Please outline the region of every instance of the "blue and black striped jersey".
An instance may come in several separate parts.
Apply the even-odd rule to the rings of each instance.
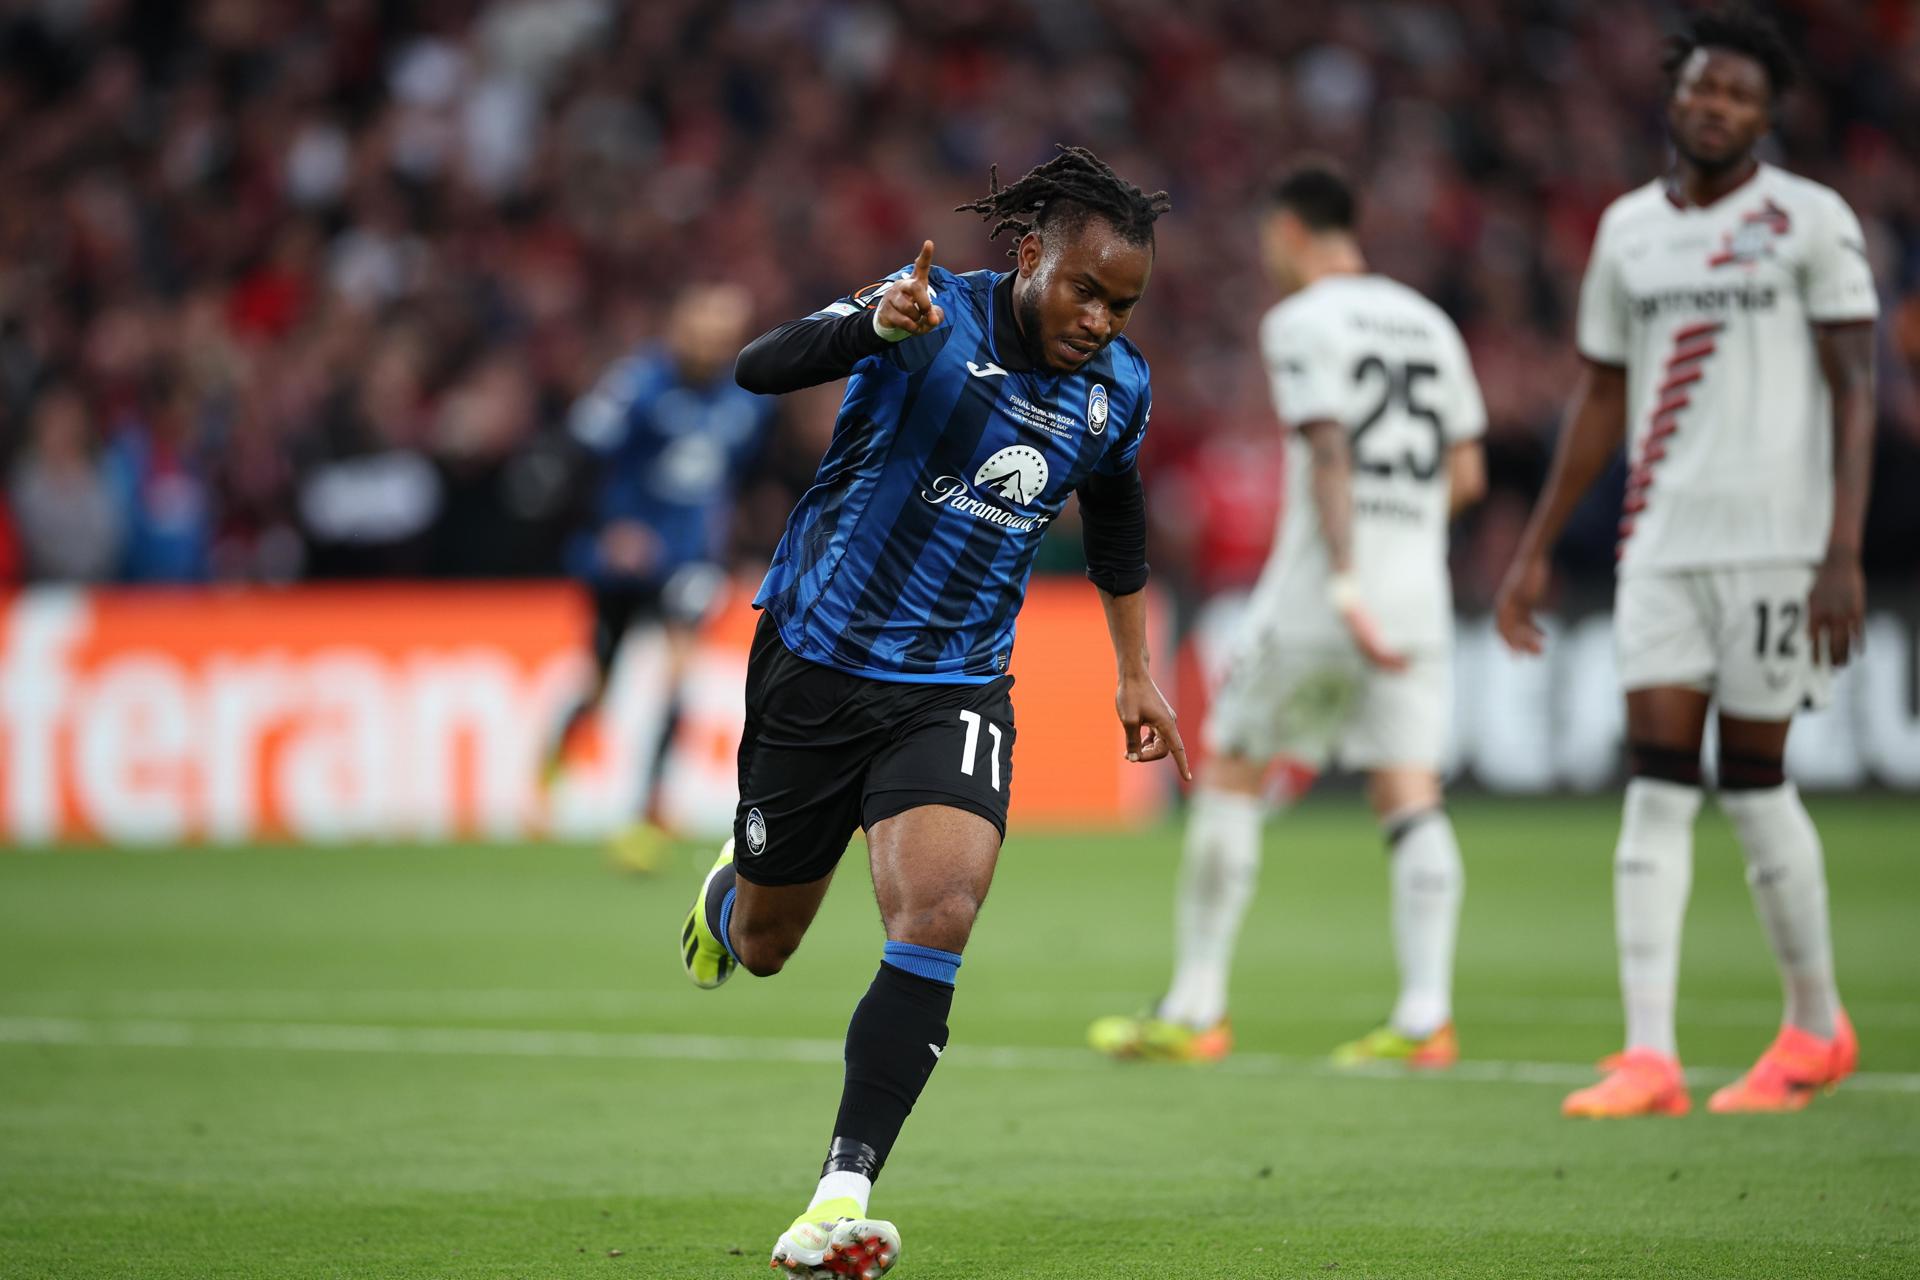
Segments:
[[[792,516],[754,604],[769,611],[787,648],[802,658],[867,678],[930,683],[982,683],[1006,672],[1033,558],[1045,530],[1089,474],[1120,475],[1131,472],[1151,413],[1149,366],[1123,335],[1071,374],[1030,367],[1013,327],[1008,276],[987,271],[955,274],[934,266],[929,280],[945,316],[939,327],[861,359],[853,367],[828,451]],[[867,309],[890,283],[912,273],[910,267],[811,316],[807,323],[826,323]]]
[[[724,378],[701,383],[688,382],[667,350],[653,348],[616,362],[572,409],[569,425],[575,440],[593,454],[601,469],[593,523],[574,537],[567,550],[568,569],[577,576],[603,584],[627,581],[661,584],[686,565],[719,561],[724,557],[735,494],[772,425],[772,406]],[[658,543],[657,560],[635,580],[611,568],[602,560],[600,533],[614,521],[635,521],[649,528]]]

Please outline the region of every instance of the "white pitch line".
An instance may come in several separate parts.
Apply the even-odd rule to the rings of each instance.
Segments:
[[[686,1005],[690,990],[481,988],[475,989],[225,989],[125,990],[121,991],[17,990],[0,995],[1,1015],[66,1015],[82,1009],[88,1017],[141,1018],[248,1018],[268,1021],[298,1019],[329,1021],[399,1018],[544,1018],[577,1019],[638,1017]],[[1515,996],[1461,999],[1455,1006],[1460,1023],[1538,1026],[1618,1027],[1622,1016],[1617,998]],[[1681,1026],[1748,1027],[1760,1035],[1776,1026],[1781,1013],[1778,999],[1723,997],[1680,1000],[1678,1014]],[[1893,1029],[1920,1029],[1920,1002],[1868,1001],[1848,1004],[1857,1025]],[[1374,996],[1317,997],[1311,1005],[1288,1010],[1297,1017],[1366,1019],[1378,1015],[1381,1004]],[[1055,1013],[1060,1007],[1057,992],[1013,991],[996,996],[997,1006],[1009,1011]],[[1089,1008],[1126,1008],[1141,1004],[1141,991],[1076,993],[1077,1001]]]
[[[393,1027],[372,1025],[11,1017],[0,1017],[0,1044],[389,1054],[839,1064],[844,1044],[839,1040],[540,1030]],[[1468,1059],[1447,1072],[1413,1077],[1434,1082],[1527,1084],[1561,1087],[1592,1081],[1593,1068],[1573,1063]],[[1100,1065],[1090,1050],[1030,1046],[982,1046],[955,1044],[947,1060],[960,1066],[1013,1071],[1085,1071]],[[1320,1060],[1261,1053],[1240,1053],[1209,1069],[1232,1075],[1407,1079],[1407,1073],[1396,1069],[1350,1071]],[[1849,1079],[1847,1089],[1883,1093],[1920,1094],[1920,1074],[1864,1072]],[[1734,1078],[1734,1070],[1707,1067],[1688,1071],[1689,1083],[1707,1086]]]

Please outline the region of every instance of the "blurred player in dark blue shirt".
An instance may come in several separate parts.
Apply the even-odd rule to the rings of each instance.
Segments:
[[[692,286],[675,301],[662,343],[616,362],[574,407],[569,428],[599,464],[592,522],[573,537],[566,552],[569,571],[590,588],[594,606],[594,684],[567,716],[547,761],[546,776],[557,773],[576,733],[600,704],[623,638],[636,626],[659,625],[667,639],[669,700],[644,784],[641,821],[616,839],[616,859],[632,869],[650,869],[658,851],[657,792],[678,718],[678,688],[698,627],[722,588],[735,493],[762,446],[773,415],[771,403],[738,387],[730,372],[751,315],[751,298],[739,285]]]

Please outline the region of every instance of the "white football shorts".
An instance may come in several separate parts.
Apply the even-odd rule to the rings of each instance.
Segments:
[[[1754,565],[1635,574],[1620,579],[1615,595],[1614,630],[1617,666],[1624,691],[1673,686],[1697,689],[1713,697],[1723,713],[1742,719],[1777,721],[1789,719],[1797,710],[1824,707],[1831,693],[1832,671],[1826,658],[1816,661],[1807,628],[1807,601],[1815,570],[1806,565]]]
[[[1356,772],[1386,767],[1440,768],[1446,747],[1452,700],[1452,660],[1447,651],[1415,653],[1406,671],[1389,673],[1370,668],[1351,646],[1300,645],[1265,636],[1240,648],[1210,708],[1205,734],[1208,751],[1262,762],[1280,756],[1320,769],[1333,762]]]

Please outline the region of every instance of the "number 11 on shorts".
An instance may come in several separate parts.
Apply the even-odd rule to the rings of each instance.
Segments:
[[[958,715],[966,725],[966,734],[962,753],[961,772],[966,776],[974,776],[982,716],[973,710],[960,710]],[[987,721],[986,727],[991,739],[989,755],[991,787],[997,792],[1001,789],[1000,764],[999,760],[1002,732],[999,726]]]

